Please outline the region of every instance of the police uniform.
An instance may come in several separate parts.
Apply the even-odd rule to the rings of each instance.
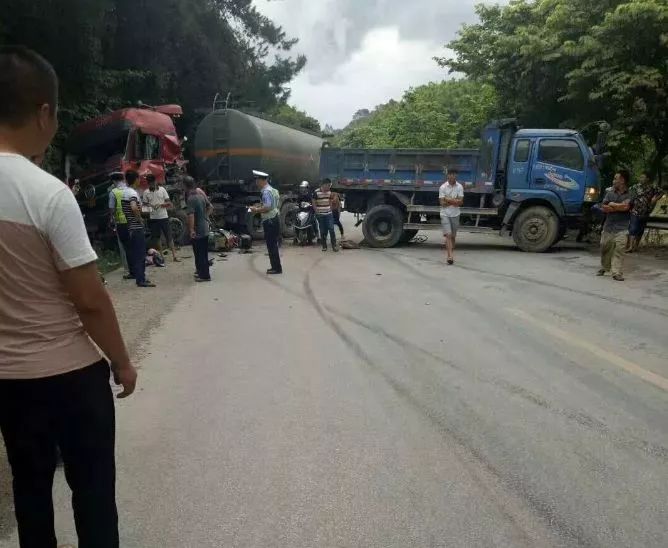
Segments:
[[[278,244],[280,237],[280,227],[279,208],[280,196],[277,190],[267,183],[261,192],[261,200],[263,208],[270,208],[267,212],[261,213],[264,234],[271,265],[267,273],[272,274],[278,274],[282,273],[282,266],[280,258]],[[268,180],[269,174],[254,169],[253,174],[256,179],[261,179]]]

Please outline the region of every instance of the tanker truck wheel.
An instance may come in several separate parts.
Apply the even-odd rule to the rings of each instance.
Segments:
[[[513,225],[512,235],[515,243],[522,251],[539,253],[547,251],[557,240],[559,229],[559,221],[554,211],[547,207],[543,206],[532,206],[519,213]]]
[[[285,239],[290,239],[295,237],[295,230],[294,226],[296,221],[296,217],[299,207],[293,202],[285,202],[282,207],[280,213],[280,217],[282,230],[282,234]]]
[[[246,217],[246,229],[251,238],[255,240],[260,240],[264,239],[264,233],[262,225],[261,215],[248,213]]]
[[[382,248],[387,248],[395,246],[400,240],[403,234],[403,216],[401,211],[397,207],[385,204],[381,204],[370,209],[366,214],[363,226],[363,233],[366,241],[371,247]]]

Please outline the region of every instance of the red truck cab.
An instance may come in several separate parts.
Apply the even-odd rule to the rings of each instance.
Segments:
[[[65,173],[68,178],[78,179],[80,188],[79,199],[89,232],[95,233],[106,229],[107,204],[110,174],[117,171],[135,170],[140,174],[142,187],[146,187],[145,174],[154,173],[159,183],[165,183],[170,194],[176,191],[185,165],[182,149],[182,144],[173,121],[182,115],[182,108],[178,105],[165,105],[155,107],[125,108],[84,122],[74,129],[66,145]]]

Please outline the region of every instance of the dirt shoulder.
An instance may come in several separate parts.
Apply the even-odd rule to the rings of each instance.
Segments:
[[[194,264],[190,251],[184,248],[182,263],[173,263],[169,257],[166,268],[147,267],[147,276],[157,284],[156,288],[138,289],[134,282],[122,279],[123,271],[117,270],[106,274],[108,289],[112,297],[125,340],[134,362],[139,362],[144,354],[146,345],[153,330],[158,328],[163,317],[168,314],[179,300],[184,297],[193,285]],[[11,488],[11,477],[3,444],[0,437],[0,541],[6,540],[15,527]]]

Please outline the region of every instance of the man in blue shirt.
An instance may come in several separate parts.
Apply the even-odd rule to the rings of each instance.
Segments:
[[[279,206],[279,192],[268,184],[269,175],[263,172],[254,170],[253,175],[255,176],[257,185],[261,193],[261,205],[255,206],[249,208],[250,213],[261,215],[265,237],[267,247],[271,264],[271,268],[267,270],[267,274],[273,275],[282,274],[282,267],[279,253],[278,244],[280,233]]]

